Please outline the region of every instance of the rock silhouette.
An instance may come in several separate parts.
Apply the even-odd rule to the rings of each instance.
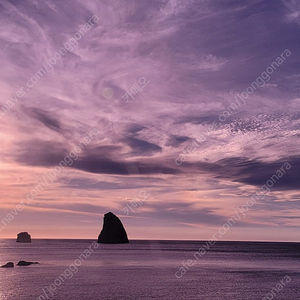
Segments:
[[[126,231],[125,230],[122,223],[118,217],[111,212],[109,212],[104,215],[103,227],[101,232],[98,238],[98,243],[112,244],[125,243],[129,243]]]
[[[26,243],[31,243],[31,236],[26,232],[22,232],[17,235],[17,241],[15,242]]]
[[[34,264],[38,264],[38,262],[31,262],[23,261],[19,261],[17,264],[17,266],[28,266]]]
[[[10,262],[6,263],[7,264],[1,266],[1,268],[13,268],[14,267],[14,263],[13,262]]]

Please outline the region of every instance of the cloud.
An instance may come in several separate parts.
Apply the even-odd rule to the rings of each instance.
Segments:
[[[300,156],[294,157],[286,157],[276,161],[270,162],[249,159],[244,157],[235,157],[223,159],[214,163],[209,163],[205,162],[197,164],[198,169],[213,173],[218,178],[223,178],[229,180],[259,187],[265,184],[279,170],[283,167],[285,171],[272,188],[275,190],[296,190],[300,189],[299,183],[300,181],[300,176],[298,170],[300,163]],[[283,166],[287,163],[292,167],[287,168]]]
[[[276,184],[265,204],[272,208],[281,210],[296,209],[291,199],[297,199],[298,183],[300,122],[299,113],[299,42],[295,37],[300,35],[299,18],[299,6],[296,0],[274,2],[259,0],[248,1],[172,0],[61,1],[52,1],[7,1],[1,3],[0,20],[3,29],[0,34],[2,46],[0,50],[1,68],[0,80],[1,96],[0,115],[3,105],[23,87],[26,95],[18,100],[8,113],[0,117],[2,171],[3,207],[15,202],[24,196],[42,175],[58,165],[71,150],[95,127],[99,132],[57,179],[56,183],[40,196],[45,201],[73,202],[79,197],[83,204],[96,199],[99,191],[103,193],[100,206],[104,209],[110,207],[110,202],[122,192],[129,194],[139,188],[149,187],[156,200],[148,206],[150,211],[143,211],[143,217],[148,220],[166,217],[170,222],[174,219],[181,224],[220,224],[230,212],[230,204],[244,202],[245,196],[265,183],[286,160],[293,166]],[[264,87],[258,88],[246,99],[245,103],[222,121],[218,118],[270,65],[287,48],[293,53],[271,75]],[[94,14],[100,20],[77,41],[78,45],[70,50],[30,90],[26,84]],[[142,77],[149,83],[139,89],[128,102],[123,99],[124,94],[140,83]],[[93,207],[77,206],[75,210],[92,211]],[[174,161],[179,157],[186,158],[180,167]],[[259,211],[254,209],[255,222],[259,223]],[[286,216],[296,215],[294,211]],[[282,199],[283,204],[275,203]]]
[[[299,25],[300,23],[300,6],[298,1],[294,0],[282,0],[288,12],[287,15],[287,19],[290,21],[297,22]]]
[[[190,140],[191,140],[191,138],[186,136],[182,136],[172,135],[169,140],[167,144],[168,146],[175,147],[175,148],[178,147],[184,143]]]
[[[59,121],[55,119],[48,113],[47,112],[37,108],[27,108],[25,111],[26,114],[31,117],[36,119],[42,123],[44,125],[50,129],[56,131],[60,132],[61,130],[61,125]]]
[[[142,155],[146,155],[153,152],[161,152],[162,150],[163,149],[159,146],[137,138],[131,137],[128,138],[124,141],[132,148],[134,153],[137,154]]]

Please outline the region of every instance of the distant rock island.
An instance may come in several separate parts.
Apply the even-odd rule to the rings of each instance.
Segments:
[[[37,262],[31,262],[23,261],[19,261],[17,264],[17,266],[28,266],[34,264],[40,264]],[[13,262],[10,262],[6,263],[7,264],[1,266],[1,268],[12,268],[14,267],[14,263]]]
[[[40,264],[37,262],[31,262],[23,261],[19,261],[17,264],[17,266],[28,266],[34,264]]]
[[[15,242],[26,243],[31,243],[31,236],[26,232],[22,232],[17,235],[17,241]]]
[[[7,264],[1,266],[1,268],[13,268],[14,267],[14,263],[13,262],[10,262],[6,263]]]
[[[98,238],[98,243],[112,244],[125,243],[129,243],[126,231],[125,230],[122,223],[118,217],[111,212],[109,212],[104,215],[103,227],[101,232]]]

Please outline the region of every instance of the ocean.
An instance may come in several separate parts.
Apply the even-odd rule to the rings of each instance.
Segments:
[[[293,300],[300,299],[300,243],[229,242],[217,242],[213,245],[209,245],[204,241],[161,241],[131,240],[129,244],[121,244],[113,245],[97,244],[92,240],[61,240],[39,239],[33,240],[31,244],[16,243],[15,240],[4,239],[0,241],[0,265],[5,264],[10,261],[16,263],[21,260],[31,261],[40,263],[26,267],[0,268],[0,299],[24,300],[37,299],[62,299],[66,300],[101,299],[169,299],[238,300],[257,299],[268,300],[272,299]],[[202,248],[201,256],[194,254]]]

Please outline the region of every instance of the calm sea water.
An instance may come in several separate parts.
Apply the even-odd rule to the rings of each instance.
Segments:
[[[194,258],[194,253],[206,242],[192,241],[132,241],[128,244],[118,245],[106,245],[100,244],[98,249],[93,249],[92,240],[35,240],[30,244],[18,244],[13,240],[0,240],[0,264],[4,264],[9,261],[16,263],[20,260],[39,261],[38,265],[8,269],[0,268],[0,299],[67,299],[77,300],[88,299],[216,299],[221,300],[244,299],[263,299],[268,293],[268,299],[278,299],[291,300],[300,299],[300,244],[292,243],[221,242],[217,242],[191,267],[186,272],[181,278],[176,278],[175,274],[182,266],[182,262]],[[82,256],[85,252],[86,258]],[[277,285],[281,283],[282,288]]]

